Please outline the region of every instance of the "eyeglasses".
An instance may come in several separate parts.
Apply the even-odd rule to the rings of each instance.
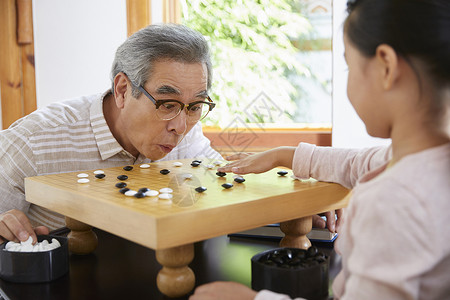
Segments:
[[[136,87],[149,99],[155,104],[156,108],[156,115],[162,120],[169,120],[173,119],[179,115],[182,110],[186,108],[187,120],[190,123],[195,123],[205,118],[206,116],[216,105],[209,96],[205,96],[207,101],[198,101],[192,102],[187,105],[177,100],[157,100],[152,96],[141,86]]]

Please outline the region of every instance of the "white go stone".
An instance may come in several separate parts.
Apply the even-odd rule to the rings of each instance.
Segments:
[[[104,171],[102,170],[97,170],[93,172],[93,173],[97,175],[98,174],[104,174]]]
[[[10,246],[7,250],[6,248],[5,250],[13,252],[18,252],[21,250],[17,250],[22,246],[20,244],[16,243],[17,245]]]
[[[51,250],[56,248],[59,247],[59,246],[52,242],[53,243],[50,243],[47,247],[47,249]]]
[[[22,242],[21,241],[21,245],[32,245],[33,240],[31,236],[29,236],[29,237],[26,241]]]
[[[76,176],[79,178],[85,178],[89,177],[89,175],[85,173],[80,173]]]
[[[171,188],[165,187],[167,188],[163,188],[158,191],[162,194],[167,193],[169,194],[174,192],[173,191]]]
[[[38,252],[49,251],[56,248],[60,247],[61,245],[57,239],[53,238],[50,244],[47,240],[43,241],[35,244],[36,245],[32,245],[32,240],[31,235],[26,241],[19,243],[12,242],[8,242],[4,250],[14,252]]]
[[[158,195],[159,193],[158,191],[154,190],[150,190],[146,192],[145,195],[150,197],[154,197]]]
[[[175,162],[174,161],[173,166],[178,167],[180,167],[184,164],[181,162]]]
[[[212,169],[216,166],[212,164],[207,164],[209,165],[205,165],[205,168],[210,169]]]
[[[150,168],[150,165],[148,164],[143,164],[139,166],[141,167],[139,168],[145,168],[143,169],[147,168]]]
[[[20,243],[16,243],[11,241],[6,244],[4,249],[9,251],[11,249],[16,248],[19,244]]]
[[[89,179],[85,178],[80,178],[82,179],[78,179],[77,182],[80,183],[88,183],[89,181]]]
[[[192,177],[193,175],[189,173],[185,173],[187,174],[182,174],[181,177],[186,180],[187,179],[193,178]]]
[[[57,248],[58,247],[61,246],[60,242],[56,239],[54,238],[52,238],[52,244],[55,244]]]
[[[166,193],[161,193],[163,194],[159,194],[159,198],[165,200],[170,200],[173,196],[172,194]]]
[[[217,165],[217,166],[222,164],[224,162],[220,161],[215,161],[214,164]]]
[[[21,250],[20,248],[20,252],[33,252],[33,245],[29,244],[30,245],[22,245]]]
[[[128,196],[133,196],[138,192],[133,190],[129,190],[125,192],[125,195]]]

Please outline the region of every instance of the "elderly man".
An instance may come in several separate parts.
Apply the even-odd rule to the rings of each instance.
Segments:
[[[64,216],[25,201],[24,177],[142,163],[162,159],[166,160],[199,157],[221,158],[219,154],[210,147],[210,141],[203,136],[200,122],[215,106],[207,92],[211,85],[211,62],[206,41],[199,33],[180,25],[152,25],[141,30],[127,39],[117,50],[111,73],[112,87],[105,93],[56,103],[34,112],[12,124],[10,128],[0,132],[0,181],[0,240],[25,241],[30,236],[36,241],[36,234],[47,234],[49,230],[64,226]]]

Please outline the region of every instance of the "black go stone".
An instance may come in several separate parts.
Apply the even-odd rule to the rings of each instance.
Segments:
[[[318,255],[318,249],[314,246],[312,246],[308,248],[307,251],[307,257],[315,257],[316,255],[317,253]]]
[[[278,265],[274,262],[270,260],[268,260],[264,262],[265,265],[272,266],[276,266]]]
[[[245,179],[242,177],[237,177],[233,180],[236,181],[234,182],[241,183],[245,182]]]
[[[133,196],[137,198],[141,198],[145,197],[145,193],[141,192],[138,192]]]
[[[119,182],[114,185],[118,188],[123,188],[127,186],[128,185],[124,182]]]
[[[193,162],[200,164],[203,162],[200,160],[193,160],[192,163],[195,163]]]
[[[296,255],[296,257],[300,259],[301,260],[305,259],[306,255],[306,251],[304,249],[303,251],[299,251]]]
[[[273,261],[279,265],[283,264],[284,262],[283,258],[279,257],[274,257],[272,261]]]
[[[220,177],[222,177],[226,176],[226,173],[224,172],[216,172],[216,175]]]
[[[122,180],[127,180],[128,178],[128,176],[126,175],[121,175],[117,176],[117,179]]]
[[[122,168],[124,169],[122,170],[129,171],[130,171],[134,168],[131,166],[126,166]]]
[[[291,266],[298,266],[301,262],[301,260],[297,257],[296,257],[292,259],[287,263]]]
[[[166,169],[162,169],[161,171],[160,169],[160,173],[164,175],[166,175],[170,173],[170,170]]]
[[[105,178],[106,175],[104,174],[96,174],[95,177],[99,179],[101,179]]]
[[[196,191],[199,193],[201,193],[207,190],[207,188],[202,186],[195,188],[195,192]]]
[[[222,187],[226,189],[228,189],[234,186],[232,185],[234,184],[229,183],[225,183],[221,185],[223,186]]]
[[[275,267],[292,269],[297,268],[307,268],[319,265],[326,262],[327,258],[323,253],[319,252],[315,246],[311,246],[308,250],[289,248],[284,248],[275,250],[261,257],[258,261],[266,265]]]
[[[122,188],[118,191],[123,194],[124,194],[131,189],[125,187],[123,188]]]
[[[288,172],[283,170],[282,171],[278,171],[277,174],[281,176],[284,176],[288,174]]]
[[[141,188],[138,190],[138,193],[147,193],[145,192],[149,191],[149,189],[145,187]]]
[[[192,167],[197,167],[202,163],[196,162],[198,161],[193,161],[191,164]]]

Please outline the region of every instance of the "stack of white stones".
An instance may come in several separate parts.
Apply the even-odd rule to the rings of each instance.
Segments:
[[[16,252],[43,252],[52,250],[61,246],[61,245],[57,239],[53,238],[52,239],[50,243],[46,240],[41,241],[43,242],[36,243],[34,246],[32,243],[32,238],[31,236],[26,240],[28,241],[18,243],[14,242],[11,241],[6,244],[4,249],[5,251]]]

